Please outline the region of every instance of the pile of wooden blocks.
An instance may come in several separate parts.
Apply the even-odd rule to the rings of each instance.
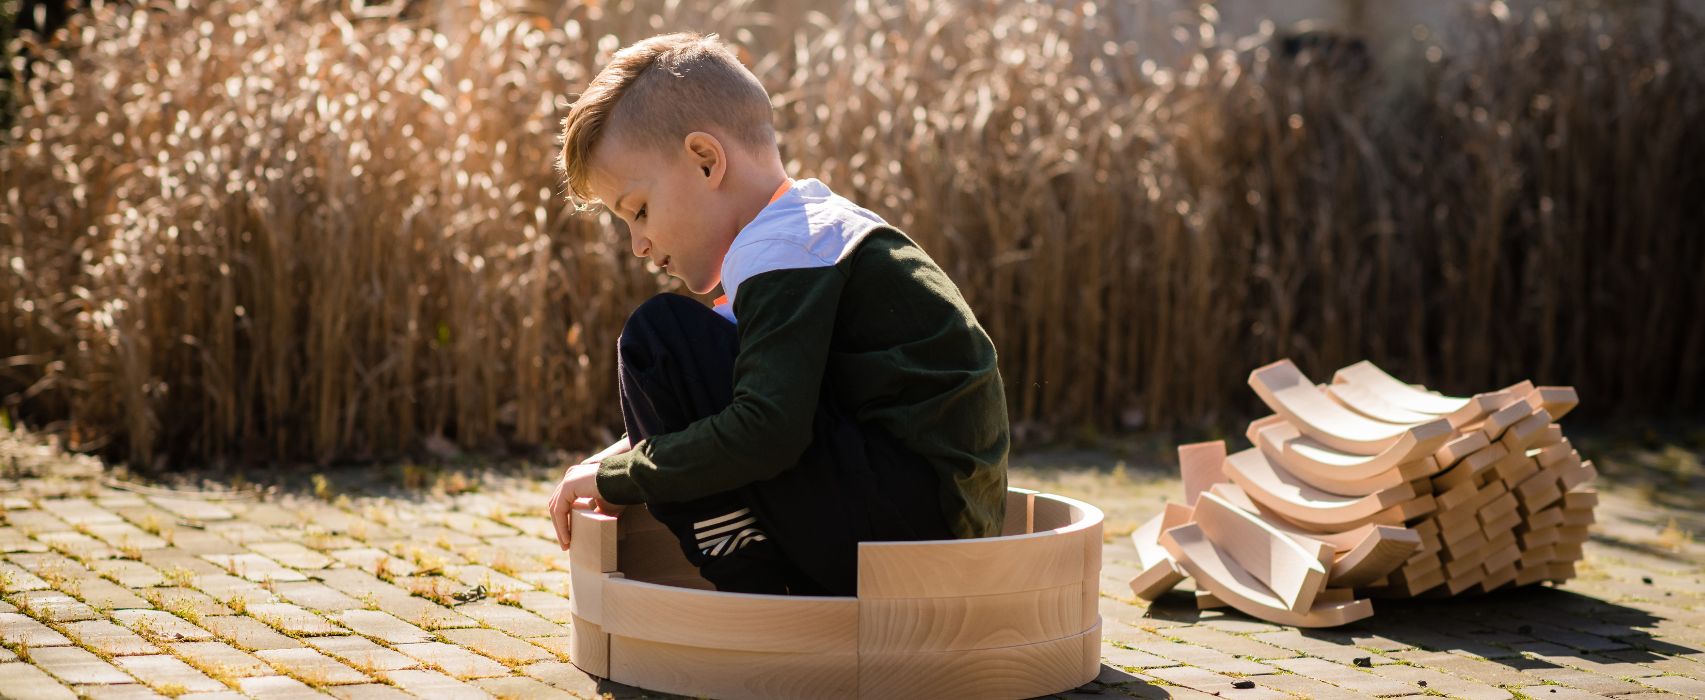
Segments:
[[[1448,397],[1396,379],[1367,361],[1337,371],[1330,385],[1315,385],[1287,359],[1252,371],[1249,384],[1275,414],[1250,423],[1246,435],[1253,447],[1228,455],[1223,441],[1179,447],[1185,503],[1171,503],[1132,534],[1143,571],[1130,582],[1135,595],[1152,601],[1188,576],[1194,579],[1200,607],[1230,606],[1259,619],[1303,627],[1337,626],[1372,615],[1371,598],[1470,594],[1573,577],[1598,498],[1587,484],[1597,473],[1590,461],[1583,461],[1555,422],[1579,403],[1572,387],[1534,387],[1529,381],[1467,398]]]

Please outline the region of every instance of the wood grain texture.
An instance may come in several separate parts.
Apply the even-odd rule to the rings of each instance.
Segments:
[[[1227,454],[1225,444],[1222,440],[1181,445],[1177,449],[1181,476],[1185,493],[1185,504],[1194,506],[1199,494],[1205,491],[1214,484],[1227,481],[1221,467]]]
[[[1093,629],[1071,637],[1026,645],[974,650],[918,653],[861,654],[858,684],[861,697],[889,699],[930,698],[986,698],[992,700],[1026,698],[1068,691],[1094,679],[1099,673],[1100,627],[1098,623]]]
[[[1249,384],[1268,407],[1294,425],[1302,434],[1338,451],[1360,455],[1377,455],[1401,443],[1409,450],[1419,450],[1419,446],[1431,444],[1421,454],[1431,453],[1451,434],[1450,424],[1443,418],[1415,425],[1401,425],[1370,419],[1335,402],[1310,381],[1288,360],[1281,360],[1250,372]]]
[[[571,614],[570,661],[577,667],[591,675],[601,678],[610,678],[609,654],[610,650],[610,637],[596,624]]]
[[[859,643],[859,600],[851,597],[814,597],[728,593],[680,588],[621,579],[606,580],[603,589],[605,609],[602,627],[607,634],[670,644],[748,651],[815,653],[855,653]]]
[[[1315,597],[1325,585],[1327,572],[1320,559],[1330,555],[1320,553],[1320,548],[1330,546],[1316,541],[1306,548],[1296,540],[1277,530],[1256,515],[1235,507],[1210,492],[1203,495],[1196,505],[1196,523],[1216,545],[1278,597],[1291,612],[1307,611],[1312,605]]]
[[[853,698],[859,695],[859,656],[855,653],[834,654],[761,652],[676,645],[612,635],[610,639],[610,679],[652,690],[686,695],[733,699],[748,698]]]
[[[1438,469],[1431,453],[1436,449],[1431,443],[1413,446],[1400,444],[1377,455],[1360,455],[1341,452],[1301,434],[1295,426],[1287,422],[1278,422],[1257,430],[1252,426],[1247,438],[1270,460],[1277,462],[1293,475],[1317,489],[1340,496],[1362,496],[1428,476]]]
[[[1069,499],[1050,497],[1084,513],[1084,518],[1060,528],[1012,537],[909,542],[868,542],[859,544],[859,598],[918,598],[922,597],[986,595],[1052,588],[1086,579],[1091,563],[1086,555],[1095,543],[1093,567],[1099,571],[1099,547],[1103,517],[1100,509]]]
[[[596,624],[603,624],[602,586],[609,573],[618,570],[617,544],[618,526],[616,517],[577,508],[571,512],[570,573],[572,592],[570,599],[570,613]]]
[[[1444,396],[1414,387],[1397,379],[1371,362],[1365,360],[1339,370],[1334,375],[1333,384],[1348,384],[1360,386],[1370,393],[1379,397],[1386,403],[1415,412],[1437,415],[1445,415],[1460,410],[1471,402],[1466,398]]]
[[[1279,513],[1292,522],[1325,530],[1342,529],[1362,524],[1379,512],[1413,498],[1415,494],[1406,482],[1375,493],[1359,497],[1344,497],[1324,492],[1307,484],[1268,459],[1260,450],[1252,448],[1230,456],[1226,462],[1226,473],[1256,502]]]
[[[1197,524],[1191,523],[1168,530],[1162,536],[1162,543],[1199,586],[1211,592],[1230,607],[1262,620],[1301,627],[1329,627],[1342,625],[1372,615],[1372,605],[1367,599],[1360,599],[1345,603],[1328,603],[1316,605],[1304,613],[1288,610],[1282,601],[1211,541]]]
[[[858,601],[857,636],[860,655],[911,652],[955,651],[1015,646],[1075,636],[1085,631],[1083,611],[1082,581],[1054,588],[984,596],[929,598],[885,598]]]
[[[1384,526],[1377,526],[1369,529],[1367,537],[1349,552],[1335,561],[1327,578],[1328,584],[1337,587],[1354,587],[1365,586],[1385,577],[1421,548],[1421,538],[1412,529]]]

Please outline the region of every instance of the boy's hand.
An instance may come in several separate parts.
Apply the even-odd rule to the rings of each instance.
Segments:
[[[620,513],[621,507],[603,501],[597,490],[596,475],[600,463],[593,461],[569,467],[549,501],[548,506],[560,547],[564,550],[568,550],[571,540],[570,510],[574,508],[586,508],[595,504],[599,512],[614,515]],[[587,504],[578,503],[583,499],[589,499]]]

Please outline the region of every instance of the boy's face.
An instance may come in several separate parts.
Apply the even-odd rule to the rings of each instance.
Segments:
[[[726,166],[720,144],[705,145],[708,134],[696,133],[668,153],[635,145],[613,135],[594,148],[590,182],[594,195],[627,224],[634,255],[647,258],[673,276],[680,278],[693,293],[706,294],[720,283],[721,264],[736,231],[726,221],[727,204],[718,189]]]

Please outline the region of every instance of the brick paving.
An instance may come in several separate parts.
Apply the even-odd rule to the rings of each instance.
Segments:
[[[365,698],[652,697],[656,694],[588,677],[568,662],[568,556],[557,549],[541,511],[552,477],[544,468],[379,467],[338,470],[284,485],[215,478],[167,485],[122,477],[83,457],[62,455],[25,434],[0,431],[0,693],[0,697]],[[1602,500],[1577,580],[1458,600],[1376,601],[1374,618],[1336,630],[1301,630],[1258,621],[1234,612],[1197,611],[1188,584],[1151,605],[1134,600],[1124,582],[1136,569],[1125,533],[1179,489],[1176,481],[1092,455],[1080,464],[1015,467],[1013,483],[1097,502],[1108,514],[1102,597],[1104,667],[1098,681],[1059,697],[1408,698],[1644,698],[1705,696],[1705,548],[1690,536],[1705,525],[1703,509],[1641,479],[1600,483]]]

